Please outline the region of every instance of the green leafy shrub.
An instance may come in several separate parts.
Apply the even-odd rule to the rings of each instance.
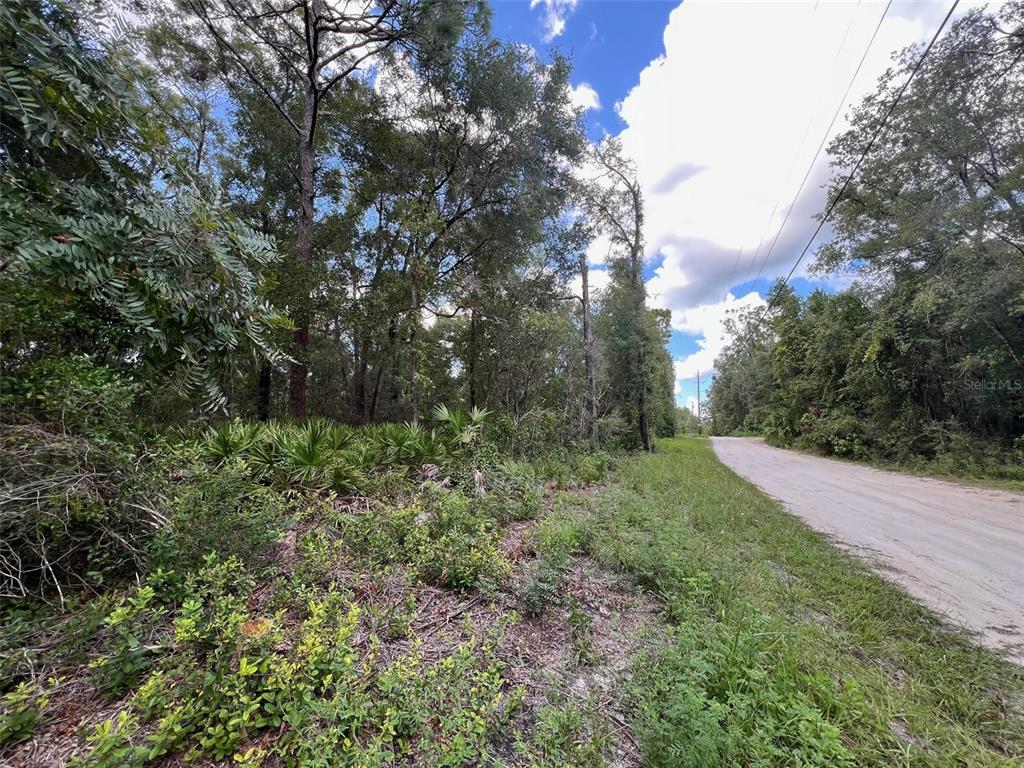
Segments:
[[[272,241],[237,219],[226,201],[197,180],[163,129],[154,123],[146,95],[161,91],[140,66],[107,49],[102,40],[88,39],[64,4],[17,3],[0,6],[0,33],[6,61],[32,63],[7,68],[0,82],[0,103],[4,114],[3,157],[4,194],[0,200],[0,251],[5,253],[0,295],[30,291],[43,302],[74,303],[70,326],[53,345],[54,331],[47,326],[25,329],[5,340],[5,357],[28,353],[58,356],[69,337],[77,348],[95,346],[114,360],[158,372],[181,391],[198,392],[209,406],[224,404],[223,377],[232,368],[237,350],[246,345],[262,349],[270,358],[279,356],[268,342],[270,326],[283,323],[264,298],[261,274],[278,257]]]
[[[0,697],[0,747],[9,744],[13,745],[31,737],[42,719],[49,702],[49,697],[45,691],[41,691],[33,684],[23,681]]]
[[[419,500],[411,504],[403,507],[377,506],[357,515],[346,515],[339,521],[339,538],[368,565],[380,568],[394,563],[408,562],[415,551],[418,533],[418,518],[423,514]]]
[[[561,412],[552,410],[533,410],[519,417],[505,414],[496,415],[488,421],[485,432],[486,440],[497,446],[500,452],[506,455],[529,458],[537,458],[562,445],[564,436],[570,432],[564,420],[564,416]]]
[[[868,438],[865,433],[863,422],[854,415],[840,412],[832,412],[818,416],[808,413],[804,414],[799,423],[800,436],[796,440],[797,445],[825,454],[857,459],[865,458],[869,452]]]
[[[533,534],[533,546],[538,558],[527,565],[517,586],[516,593],[526,613],[536,616],[541,614],[547,606],[558,599],[564,577],[570,565],[570,558],[581,550],[584,544],[583,530],[580,521],[567,509],[563,508],[543,519]]]
[[[313,595],[295,612],[295,592],[290,613],[258,614],[248,606],[254,583],[237,557],[221,560],[212,554],[186,584],[184,600],[173,617],[174,647],[129,698],[129,708],[98,726],[87,740],[93,749],[79,764],[94,766],[135,765],[181,751],[189,761],[230,760],[253,765],[262,755],[286,766],[354,766],[391,764],[412,752],[427,765],[461,766],[484,758],[491,735],[515,705],[505,699],[504,682],[492,642],[471,641],[431,664],[415,650],[385,663],[376,659],[377,635],[372,636],[370,655],[365,655],[356,634],[365,614],[342,593],[330,590]],[[373,621],[393,634],[408,620],[408,604],[387,621]],[[263,732],[275,734],[272,741],[251,745]]]
[[[94,682],[99,690],[107,694],[118,695],[137,684],[150,664],[153,651],[146,643],[146,634],[152,632],[158,620],[164,615],[165,611],[155,600],[156,592],[153,586],[147,584],[138,588],[130,595],[122,599],[120,603],[106,618],[102,647],[103,651],[89,666]]]
[[[224,557],[235,556],[247,563],[256,563],[280,537],[288,518],[289,506],[283,497],[274,490],[253,482],[242,464],[233,462],[214,470],[198,465],[191,467],[187,479],[176,488],[168,502],[167,524],[158,534],[151,548],[151,564],[184,571],[200,564],[208,553],[215,552]]]
[[[511,566],[499,546],[500,536],[492,519],[479,514],[467,498],[455,492],[439,492],[430,500],[432,511],[426,523],[420,528],[415,563],[418,572],[426,581],[462,591],[476,587],[495,588],[509,572]]]
[[[106,442],[111,436],[123,439],[129,435],[132,423],[131,408],[140,388],[108,366],[100,365],[87,355],[75,355],[61,358],[44,358],[19,367],[14,372],[6,372],[0,380],[0,409],[8,421],[37,422],[59,433],[72,433]]]
[[[473,588],[493,588],[508,574],[510,566],[499,546],[500,535],[493,520],[468,498],[456,491],[436,489],[423,494],[407,506],[398,508],[380,505],[360,514],[345,516],[339,521],[340,536],[351,549],[368,564],[378,568],[397,563],[412,565],[423,581],[464,591]]]

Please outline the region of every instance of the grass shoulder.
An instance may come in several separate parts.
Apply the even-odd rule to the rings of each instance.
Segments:
[[[674,633],[673,642],[638,659],[633,684],[634,726],[646,766],[742,764],[747,765],[895,766],[1017,765],[1024,754],[1024,675],[1020,669],[955,632],[901,590],[837,547],[717,461],[707,440],[678,438],[659,442],[657,453],[628,461],[617,474],[617,484],[594,499],[585,524],[587,550],[601,565],[628,573],[659,599]]]

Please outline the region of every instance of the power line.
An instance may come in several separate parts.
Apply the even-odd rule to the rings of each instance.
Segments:
[[[813,120],[813,113],[808,119],[803,136],[798,144],[797,150],[789,166],[783,188],[788,184],[793,168],[799,155],[799,151],[803,146]],[[760,240],[754,254],[751,259],[744,274],[744,278],[741,284],[745,284],[748,280],[766,239],[764,235]],[[834,67],[840,56],[849,36],[850,29],[852,28],[856,13],[856,9],[845,30],[839,46],[838,47],[832,65]],[[887,13],[893,0],[889,0],[888,4],[884,10],[882,16],[868,45],[869,50],[882,21]],[[781,200],[777,200],[766,222],[766,228],[773,221],[780,205]],[[845,101],[850,89],[848,85],[847,91],[844,94],[837,109],[837,114]],[[768,257],[767,256],[758,271],[755,281],[759,278]],[[807,179],[806,175],[797,193],[798,197]],[[826,132],[826,138],[835,120],[834,116],[832,122]],[[815,155],[815,161],[822,147],[820,145]],[[860,5],[860,0],[858,0],[857,9]],[[856,78],[857,72],[854,72],[854,79]],[[814,162],[813,160],[810,168],[813,168]],[[726,290],[726,296],[728,292],[728,286]],[[864,55],[866,58],[867,49]],[[817,4],[814,9],[817,10]],[[862,57],[861,65],[864,59]],[[858,64],[858,73],[860,68]],[[785,221],[782,226],[785,227]],[[823,138],[822,144],[825,143]],[[777,242],[778,236],[775,237]],[[853,81],[850,82],[851,87]],[[786,217],[788,220],[788,212]],[[772,247],[775,247],[773,242]]]
[[[735,276],[736,270],[742,255],[745,246],[741,246],[738,251],[731,272],[728,283],[727,283],[725,295],[723,297],[723,303],[727,299],[729,291],[732,285],[732,281]]]
[[[814,232],[784,279],[779,290],[775,291],[757,321],[755,326],[760,327],[764,319],[771,310],[781,292],[781,288],[786,286],[838,204],[869,153],[886,126],[888,120],[895,110],[905,92],[925,61],[959,4],[960,0],[955,0],[911,72],[886,111],[868,143],[837,193],[826,210]]]
[[[810,176],[840,113],[871,49],[879,31],[892,5],[892,0],[889,0],[880,18],[844,93],[838,105],[815,153],[795,196],[771,245],[763,260],[754,280],[759,279],[783,231]]]

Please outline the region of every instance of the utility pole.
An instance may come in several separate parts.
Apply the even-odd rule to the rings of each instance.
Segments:
[[[701,410],[700,387],[700,372],[698,369],[697,374],[697,389],[696,412],[698,427],[698,435],[702,435],[702,426],[700,416]]]

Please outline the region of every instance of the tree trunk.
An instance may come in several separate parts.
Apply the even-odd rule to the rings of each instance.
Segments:
[[[258,388],[257,409],[257,417],[260,422],[269,422],[270,414],[272,377],[271,366],[265,362],[260,367]]]
[[[307,82],[303,97],[303,111],[299,141],[299,185],[300,211],[296,244],[296,259],[301,277],[299,282],[304,288],[307,283],[307,274],[313,264],[313,237],[315,202],[315,166],[316,162],[314,139],[316,120],[316,96],[312,82]],[[289,416],[295,419],[304,419],[306,415],[307,356],[309,341],[310,310],[308,304],[309,296],[304,294],[293,318],[296,328],[294,333],[295,351],[295,361],[290,365],[289,380]]]
[[[476,375],[478,347],[478,322],[477,311],[475,307],[471,308],[470,328],[470,345],[468,365],[469,403],[471,410],[477,406],[477,398]]]
[[[631,254],[631,285],[635,299],[635,311],[638,330],[638,348],[637,353],[640,384],[638,395],[639,429],[643,450],[651,453],[653,446],[650,434],[647,406],[647,394],[649,375],[646,364],[647,331],[646,326],[644,292],[641,271],[642,258],[640,224],[639,190],[634,188],[633,192],[637,213],[635,220],[635,239]]]
[[[418,268],[414,256],[410,273],[411,282],[410,299],[410,358],[411,362],[410,379],[410,388],[411,420],[413,424],[418,423],[419,408],[418,389],[418,345],[417,333],[420,319],[419,314],[420,308],[418,286]],[[413,251],[415,255],[415,245]]]
[[[589,288],[589,268],[585,252],[580,258],[580,264],[582,288],[582,318],[584,341],[584,356],[587,384],[587,401],[585,413],[585,432],[595,447],[598,445],[597,400],[593,347],[594,343]]]

